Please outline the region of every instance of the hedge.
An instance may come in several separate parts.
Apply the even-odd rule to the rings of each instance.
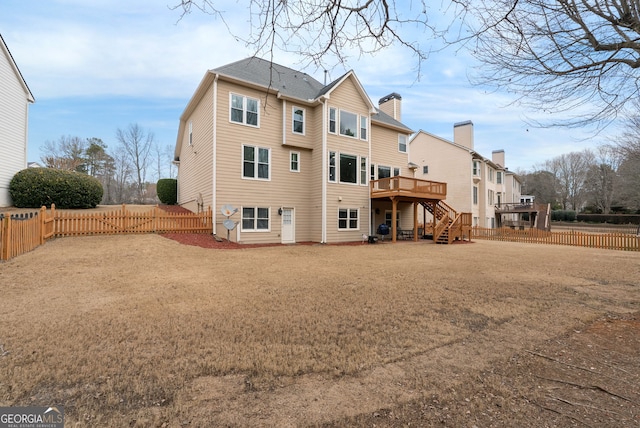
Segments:
[[[171,205],[175,205],[177,202],[177,179],[166,178],[158,180],[156,189],[158,198],[163,204]]]
[[[14,206],[21,208],[39,208],[43,206],[50,207],[53,203],[58,208],[94,208],[101,201],[103,194],[103,189],[99,179],[77,172],[46,168],[27,168],[16,173],[10,183],[9,190]]]
[[[640,215],[626,214],[577,214],[577,220],[582,222],[597,223],[622,224],[640,224]]]

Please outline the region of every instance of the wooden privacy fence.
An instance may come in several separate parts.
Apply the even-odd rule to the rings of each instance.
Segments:
[[[168,212],[156,206],[143,212],[128,210],[125,204],[120,209],[116,210],[95,213],[65,212],[56,211],[55,205],[48,211],[44,206],[38,211],[27,213],[6,215],[0,214],[0,260],[7,260],[31,250],[42,244],[48,239],[57,237],[118,234],[147,233],[212,233],[212,213],[211,208],[201,213],[178,213]]]
[[[550,232],[537,229],[517,230],[509,228],[497,228],[493,229],[474,227],[472,230],[472,237],[476,239],[482,239],[502,241],[547,244],[575,246],[604,249],[635,251],[640,251],[640,236],[635,234],[615,233],[588,233],[575,231],[557,232]]]

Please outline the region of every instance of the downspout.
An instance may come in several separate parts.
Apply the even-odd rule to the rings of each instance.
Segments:
[[[283,99],[283,104],[282,113],[283,111],[282,120],[282,144],[286,146],[286,134],[287,136],[286,127],[287,116],[286,112],[287,104],[286,99]]]
[[[366,166],[365,177],[366,177],[365,182],[367,184],[368,202],[368,221],[370,222],[368,235],[374,235],[375,229],[372,219],[376,218],[372,213],[371,185],[370,182],[370,165],[372,161],[372,149],[371,145],[372,135],[372,125],[370,119],[367,125],[368,127],[368,161]]]
[[[321,166],[322,174],[321,210],[321,243],[327,243],[327,212],[327,154],[327,110],[328,106],[326,102],[326,98],[322,97],[321,102],[323,103],[322,114],[322,168]]]
[[[215,74],[213,85],[213,126],[212,125],[213,133],[212,167],[212,206],[212,232],[215,237],[217,234],[217,211],[218,213],[217,204],[217,94],[218,90],[217,85],[219,75]]]

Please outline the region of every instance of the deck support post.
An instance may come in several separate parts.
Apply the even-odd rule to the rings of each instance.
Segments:
[[[395,243],[397,240],[397,206],[398,202],[396,198],[392,196],[391,201],[392,199],[392,225],[391,229],[392,237],[392,243]]]
[[[418,212],[418,204],[417,202],[413,202],[413,216],[414,220],[413,231],[413,238],[414,242],[418,242],[418,220],[417,216]]]

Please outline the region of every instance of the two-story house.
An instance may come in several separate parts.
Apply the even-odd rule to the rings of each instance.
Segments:
[[[520,197],[520,181],[517,175],[509,171],[505,166],[505,154],[503,149],[494,151],[491,158],[486,158],[474,150],[474,129],[471,120],[454,124],[454,141],[452,142],[422,130],[411,137],[410,144],[410,161],[417,166],[416,177],[427,180],[443,181],[447,183],[447,203],[459,211],[472,213],[473,226],[492,228],[497,227],[500,221],[500,216],[496,214],[496,209],[505,203],[518,201]],[[424,212],[424,219],[428,222],[432,221],[431,216]],[[419,216],[419,221],[423,221],[423,217]]]
[[[28,117],[28,106],[35,101],[33,96],[1,35],[0,36],[0,206],[8,206],[12,204],[9,192],[9,184],[15,173],[27,167]]]
[[[350,71],[334,81],[321,83],[306,73],[253,57],[207,71],[180,118],[174,161],[178,166],[178,203],[193,211],[210,205],[214,212],[214,234],[242,243],[346,242],[357,241],[375,233],[379,224],[389,223],[394,232],[401,227],[417,229],[416,216],[418,199],[436,201],[446,196],[446,185],[422,186],[422,190],[398,197],[404,187],[416,189],[412,166],[409,162],[409,139],[413,131],[401,122],[401,96],[392,94],[380,100],[379,107],[373,104],[354,72]]]

